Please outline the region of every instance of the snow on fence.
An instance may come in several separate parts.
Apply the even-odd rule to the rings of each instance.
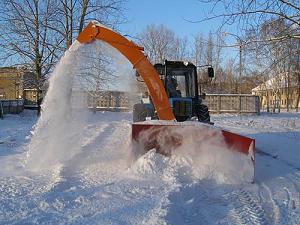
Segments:
[[[207,104],[211,113],[253,113],[260,114],[259,101],[259,96],[240,94],[207,94],[204,103]],[[98,110],[113,111],[131,111],[133,104],[138,103],[140,98],[139,98],[138,94],[133,95],[126,92],[112,91],[107,91],[105,92],[101,92],[97,95],[90,95],[88,99],[88,104],[90,108],[94,108]]]
[[[253,113],[260,114],[259,96],[243,94],[207,94],[204,103],[208,105],[209,111],[212,113]]]
[[[24,100],[22,99],[18,100],[0,100],[0,113],[1,115],[6,114],[17,114],[23,111],[24,107]]]

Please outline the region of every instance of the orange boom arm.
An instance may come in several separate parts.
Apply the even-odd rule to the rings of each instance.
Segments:
[[[80,43],[89,43],[97,39],[103,41],[107,43],[118,50],[122,54],[131,62],[133,66],[142,77],[146,84],[153,102],[155,108],[157,113],[160,120],[175,120],[175,117],[169,105],[168,98],[163,85],[156,70],[150,62],[143,53],[143,49],[119,34],[109,29],[97,24],[90,22],[86,28],[80,33],[77,39]]]

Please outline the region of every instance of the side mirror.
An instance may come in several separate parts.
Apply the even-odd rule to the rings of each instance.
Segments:
[[[213,67],[208,67],[207,74],[208,72],[208,77],[210,78],[214,78],[214,71]]]

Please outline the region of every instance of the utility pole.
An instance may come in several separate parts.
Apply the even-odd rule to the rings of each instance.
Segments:
[[[239,39],[239,80],[241,80],[242,76],[242,68],[243,70],[242,63],[242,48],[243,48],[241,39]],[[241,93],[241,88],[240,91]]]
[[[243,45],[243,41],[238,35],[226,32],[223,33],[224,36],[228,35],[232,36],[236,39],[237,43],[237,44],[232,45],[228,46],[223,46],[226,47],[239,47],[239,73],[238,80],[241,80],[242,76],[243,66],[242,59]],[[239,92],[241,95],[241,86],[239,85],[240,89],[239,87]]]

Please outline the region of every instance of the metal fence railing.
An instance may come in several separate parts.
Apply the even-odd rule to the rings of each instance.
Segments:
[[[18,100],[0,100],[0,112],[2,116],[5,114],[17,114],[23,111],[24,109],[24,100],[22,99]]]
[[[259,96],[242,94],[207,94],[204,102],[208,107],[210,112],[213,113],[254,113],[259,114],[260,112],[260,107]]]

